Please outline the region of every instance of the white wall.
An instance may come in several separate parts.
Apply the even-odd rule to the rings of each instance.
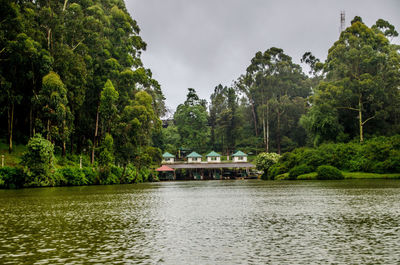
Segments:
[[[162,162],[163,163],[174,163],[174,158],[164,158]]]
[[[197,163],[201,162],[201,158],[195,158],[189,157],[188,160],[189,163]]]
[[[207,162],[215,163],[220,162],[221,162],[221,157],[207,157]],[[215,160],[213,160],[211,159],[215,158]]]
[[[236,156],[234,157],[233,158],[233,162],[247,162],[247,156],[238,157]]]

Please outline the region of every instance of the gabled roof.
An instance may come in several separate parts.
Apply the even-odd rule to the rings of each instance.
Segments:
[[[241,151],[237,151],[236,153],[231,156],[234,157],[238,157],[241,156],[239,157],[247,156],[247,154],[246,154]]]
[[[203,157],[199,154],[193,151],[193,152],[188,155],[187,157],[190,158],[201,158]]]
[[[166,152],[161,156],[164,158],[175,158],[175,156],[174,156],[168,152]]]
[[[156,171],[162,172],[173,171],[175,170],[165,165],[160,166],[162,167],[156,169]]]
[[[207,157],[220,157],[221,155],[213,151],[210,152],[210,153],[205,156]]]

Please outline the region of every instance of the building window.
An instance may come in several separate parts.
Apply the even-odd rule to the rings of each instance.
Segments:
[[[213,161],[216,161],[217,159],[217,157],[211,157],[212,162]]]
[[[170,161],[170,158],[165,158],[165,161]]]
[[[243,160],[243,157],[240,156],[239,158],[238,156],[238,160]]]

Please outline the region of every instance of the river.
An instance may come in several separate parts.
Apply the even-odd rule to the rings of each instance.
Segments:
[[[135,185],[98,186],[0,190],[0,264],[88,264],[92,263],[115,264],[366,264],[400,264],[400,181],[392,180],[301,181],[199,181],[151,183]]]

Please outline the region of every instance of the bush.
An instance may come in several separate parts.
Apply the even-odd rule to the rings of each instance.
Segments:
[[[322,165],[317,168],[317,179],[320,180],[335,180],[344,179],[344,177],[341,171],[335,167],[327,165]]]
[[[266,173],[270,167],[278,162],[280,158],[280,155],[275,153],[268,153],[262,152],[264,153],[260,153],[256,158],[256,166],[258,170],[263,170],[265,174]]]
[[[267,179],[274,180],[276,176],[283,174],[288,172],[288,168],[283,164],[281,164],[277,163],[279,164],[275,164],[268,169],[268,173],[263,175],[262,177],[263,179]]]
[[[23,154],[22,160],[22,164],[27,177],[26,181],[28,186],[54,186],[55,184],[51,172],[54,168],[53,169],[54,155],[54,147],[52,143],[45,139],[39,134],[35,134],[29,141],[27,145],[27,152]]]
[[[74,186],[87,185],[88,181],[84,173],[81,169],[74,167],[68,167],[57,170],[57,173],[61,175],[63,181],[66,181],[66,183],[59,183],[62,185],[64,184]]]
[[[22,169],[13,167],[1,167],[0,170],[0,188],[18,188],[23,186],[25,181],[23,171]]]
[[[83,167],[82,170],[83,174],[84,173],[86,180],[87,178],[87,183],[88,185],[93,184],[98,184],[100,183],[99,179],[99,175],[98,170],[97,172],[94,168],[88,167]]]
[[[289,178],[290,180],[294,180],[297,179],[298,176],[301,175],[312,172],[313,171],[312,167],[308,166],[304,164],[297,166],[293,168],[289,171]]]

